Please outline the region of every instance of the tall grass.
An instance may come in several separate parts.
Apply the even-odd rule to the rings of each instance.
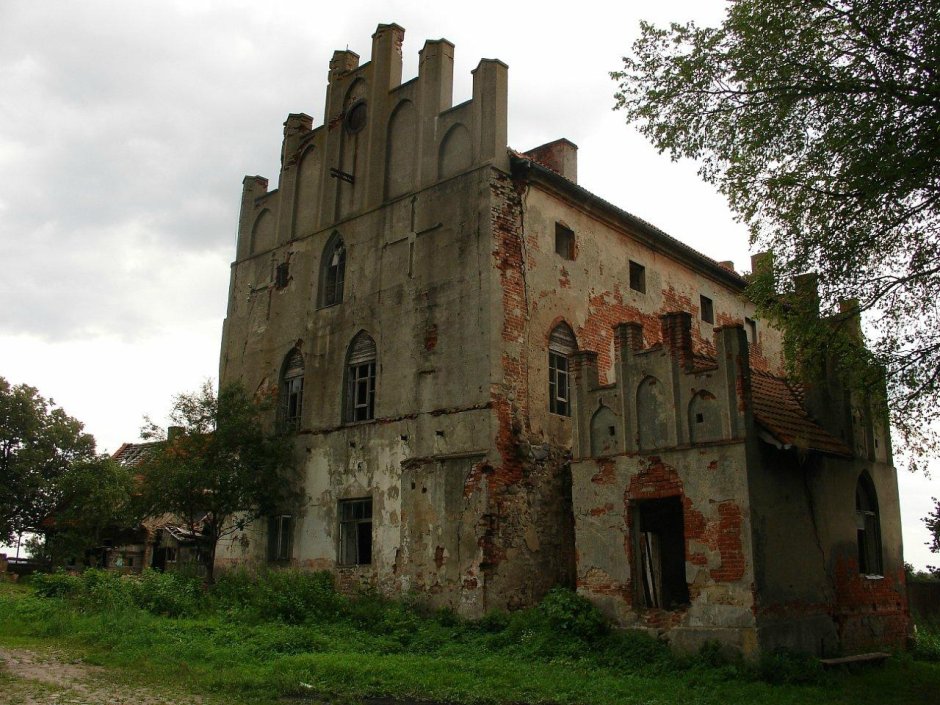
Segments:
[[[218,693],[234,702],[268,703],[284,697],[349,698],[384,696],[468,702],[639,703],[839,703],[860,681],[820,673],[814,661],[787,654],[770,654],[757,664],[728,661],[717,647],[708,647],[694,657],[673,656],[664,643],[640,632],[613,630],[591,604],[571,591],[555,589],[538,606],[509,614],[495,612],[477,621],[462,620],[449,610],[431,611],[369,593],[352,598],[336,593],[330,574],[289,571],[225,573],[210,591],[194,580],[170,574],[147,573],[135,578],[98,571],[35,577],[33,592],[0,593],[0,640],[36,639],[74,646],[94,663],[124,669],[137,678],[177,682],[197,693]],[[873,697],[914,689],[927,677],[931,694],[940,691],[940,667],[901,659],[896,667],[919,674],[856,688],[857,702],[879,702]]]

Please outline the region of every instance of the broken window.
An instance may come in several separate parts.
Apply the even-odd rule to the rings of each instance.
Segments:
[[[374,411],[376,372],[376,346],[374,340],[362,330],[354,339],[350,346],[347,358],[346,379],[345,420],[349,423],[374,419]]]
[[[280,389],[279,412],[280,420],[284,426],[294,428],[300,426],[303,404],[304,368],[303,354],[296,346],[286,357],[282,369]]]
[[[629,285],[632,290],[642,293],[646,293],[645,267],[631,260],[629,262]]]
[[[334,233],[329,240],[324,250],[321,262],[320,307],[327,307],[341,303],[343,299],[345,272],[345,246],[342,238],[338,233]]]
[[[556,223],[555,228],[555,253],[567,260],[575,260],[575,244],[574,233],[572,230],[560,223]]]
[[[860,476],[856,486],[856,519],[859,572],[864,575],[883,575],[879,516],[878,511],[877,497],[872,479],[867,472],[863,472]]]
[[[294,524],[292,515],[283,514],[269,517],[268,538],[268,562],[290,562],[292,555],[292,545]]]
[[[569,356],[577,351],[577,342],[571,329],[566,323],[561,323],[552,330],[549,340],[549,409],[551,413],[567,416],[571,415],[570,400],[569,367]]]
[[[277,265],[275,272],[275,287],[278,289],[282,289],[287,287],[289,280],[289,264],[287,262]]]
[[[638,501],[633,504],[633,518],[636,576],[636,589],[638,606],[650,608],[673,609],[689,602],[688,586],[686,580],[683,506],[679,495],[667,498]]]
[[[367,565],[372,563],[372,497],[367,498],[343,500],[339,501],[339,533],[338,562],[342,565]]]
[[[701,320],[707,323],[714,324],[714,308],[712,299],[706,296],[702,295],[700,297],[700,308]]]

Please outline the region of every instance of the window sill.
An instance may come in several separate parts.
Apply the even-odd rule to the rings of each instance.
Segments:
[[[861,577],[865,579],[874,581],[879,580],[884,580],[884,576],[879,574],[860,574],[860,578]]]

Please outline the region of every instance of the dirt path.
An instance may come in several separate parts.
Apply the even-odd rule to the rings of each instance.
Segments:
[[[150,689],[123,684],[108,677],[106,670],[69,659],[65,654],[54,651],[37,652],[23,649],[0,649],[0,702],[4,705],[200,705],[205,702],[200,698],[156,692]]]

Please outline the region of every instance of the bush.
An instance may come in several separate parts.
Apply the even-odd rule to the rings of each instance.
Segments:
[[[61,569],[55,572],[47,574],[41,573],[36,573],[29,577],[29,582],[34,588],[37,595],[41,597],[52,598],[76,597],[82,590],[82,581],[79,576],[67,573]]]
[[[940,625],[927,621],[920,621],[914,626],[913,641],[911,655],[918,660],[934,662],[940,661]]]
[[[758,677],[765,682],[776,685],[816,684],[822,679],[823,673],[822,666],[818,659],[808,654],[780,648],[762,654],[757,665]]]
[[[263,621],[279,621],[289,624],[298,624],[308,621],[332,621],[340,617],[347,601],[336,592],[332,574],[327,571],[314,572],[286,569],[282,570],[266,570],[253,573],[244,570],[230,571],[222,575],[212,589],[213,599],[217,607],[227,612],[232,616]]]
[[[153,614],[172,617],[189,616],[196,614],[201,607],[202,599],[201,580],[192,576],[184,576],[169,572],[160,572],[147,569],[130,583],[132,599],[137,606]]]
[[[556,587],[551,589],[536,608],[543,619],[546,628],[588,642],[592,642],[609,631],[608,623],[598,609],[587,599],[566,588]]]

